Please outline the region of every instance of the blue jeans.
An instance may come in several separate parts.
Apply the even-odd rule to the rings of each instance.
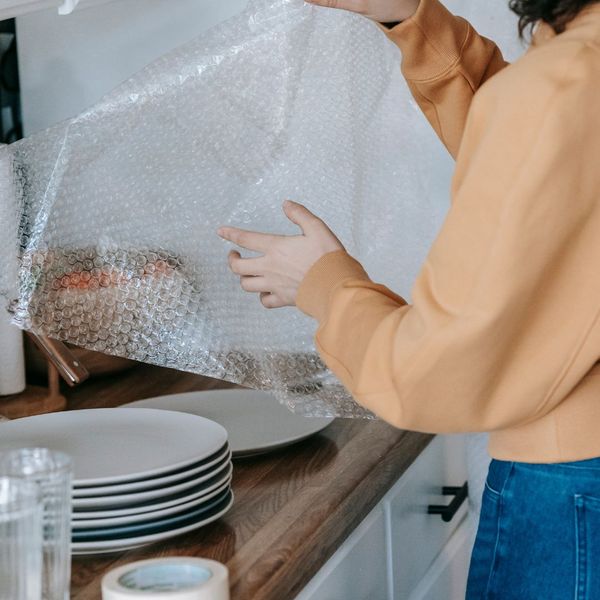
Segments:
[[[481,515],[470,564],[466,600],[600,600],[600,457],[587,460],[563,463],[537,464],[492,460],[483,492]]]

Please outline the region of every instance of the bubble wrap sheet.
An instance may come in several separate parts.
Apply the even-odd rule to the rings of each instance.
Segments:
[[[423,142],[432,135],[400,76],[400,54],[373,22],[348,13],[311,7],[298,0],[254,0],[243,13],[154,62],[83,113],[44,132],[0,149],[2,262],[18,256],[18,276],[12,267],[1,269],[0,286],[16,324],[78,346],[270,390],[296,412],[308,415],[367,416],[320,361],[313,344],[315,323],[294,308],[266,311],[254,295],[245,294],[226,266],[227,245],[214,234],[219,225],[230,224],[263,231],[298,233],[282,214],[281,203],[286,197],[302,202],[324,219],[375,278],[410,299],[410,288],[447,209],[447,194],[436,202],[430,179],[447,168],[442,148]]]

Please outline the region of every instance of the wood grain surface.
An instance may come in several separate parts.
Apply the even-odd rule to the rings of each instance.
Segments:
[[[198,530],[139,549],[102,557],[74,557],[72,577],[72,600],[99,600],[101,596],[100,580],[108,570],[132,561],[155,557],[184,555],[211,558],[226,564],[229,568],[232,600],[292,600],[428,444],[433,436],[397,430],[380,421],[337,419],[321,433],[295,445],[260,457],[241,459],[234,462],[233,486],[235,501],[231,510],[218,521]],[[232,387],[226,383],[186,373],[141,364],[131,371],[116,376],[91,380],[80,387],[66,390],[70,409],[116,406],[137,399],[164,394]]]

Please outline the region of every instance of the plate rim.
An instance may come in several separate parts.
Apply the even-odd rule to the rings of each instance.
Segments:
[[[319,424],[296,437],[291,438],[281,439],[251,448],[247,448],[235,449],[230,437],[229,441],[233,458],[244,458],[259,455],[303,441],[309,437],[318,433],[330,425],[337,417],[303,417],[308,421],[313,420],[321,422]],[[220,388],[213,390],[199,390],[154,396],[126,403],[116,408],[129,408],[137,410],[147,408],[158,410],[166,410],[172,412],[184,412],[184,414],[196,414],[188,412],[174,410],[167,408],[160,408],[148,407],[143,404],[149,401],[153,401],[165,399],[174,399],[186,397],[208,395],[230,395],[234,393],[249,393],[253,392],[270,396],[279,404],[283,406],[270,391],[264,390],[258,390],[250,388]],[[289,411],[293,415],[299,418],[303,416]],[[209,417],[203,417],[211,420]]]
[[[143,536],[121,540],[128,543],[126,544],[115,546],[114,543],[120,540],[114,540],[106,542],[85,543],[71,542],[71,550],[73,555],[79,555],[99,553],[103,554],[123,551],[139,547],[183,534],[205,526],[217,520],[230,510],[234,502],[235,496],[233,490],[230,490],[230,498],[226,505],[218,512],[204,521],[200,521],[181,528],[147,536]]]
[[[170,471],[181,469],[202,459],[196,455],[171,464],[131,473],[98,477],[73,478],[73,485],[82,486],[97,486],[127,482],[132,482],[164,474]],[[31,422],[31,420],[52,420],[85,418],[91,412],[113,413],[117,413],[127,410],[133,416],[133,409],[117,407],[109,407],[105,408],[93,408],[62,411],[30,416],[12,420],[5,423],[6,428],[16,427],[24,421]],[[204,455],[204,459],[222,447],[228,439],[227,431],[219,424],[205,417],[183,413],[204,420],[206,425],[219,431],[219,443]],[[157,413],[160,409],[144,408],[149,413]],[[62,434],[70,429],[66,423],[63,427]],[[168,411],[174,414],[178,411]],[[3,446],[0,442],[0,452]],[[172,419],[178,418],[171,415]],[[140,407],[134,410],[141,410]],[[6,449],[10,448],[7,444]]]
[[[132,527],[143,530],[144,527],[169,526],[164,521],[182,520],[196,516],[200,516],[204,513],[216,508],[221,503],[226,500],[230,491],[229,487],[219,491],[221,498],[213,496],[207,506],[198,505],[181,512],[189,514],[182,514],[169,515],[155,520],[163,521],[161,524],[141,522],[132,524]],[[91,535],[101,536],[106,534],[113,535],[115,529],[121,531],[116,535],[127,535],[127,532],[123,530],[128,528],[127,525],[116,525],[83,530],[77,534],[83,537]]]
[[[102,525],[102,522],[110,521],[114,523],[104,525],[107,527],[117,526],[123,523],[129,522],[134,523],[143,523],[146,519],[159,518],[160,515],[168,516],[192,507],[197,506],[208,500],[212,499],[231,485],[232,478],[229,478],[216,488],[207,494],[167,508],[136,514],[94,519],[78,520],[71,522],[71,528],[72,532],[79,530],[84,531]]]
[[[139,491],[150,490],[193,476],[211,468],[223,460],[230,452],[228,442],[218,451],[219,453],[215,458],[193,469],[181,471],[175,474],[166,474],[162,476],[136,481],[100,486],[91,486],[79,487],[73,484],[73,490],[72,495],[73,499],[77,498],[96,497],[106,495]],[[106,492],[106,494],[100,494],[97,492]],[[86,493],[77,493],[82,491]]]
[[[184,491],[207,480],[223,471],[225,471],[231,463],[231,451],[220,467],[213,472],[201,474],[198,478],[166,488],[159,488],[129,493],[94,497],[72,498],[72,509],[76,508],[112,506],[118,506],[128,502],[130,503],[141,502]],[[120,503],[115,504],[115,500]]]
[[[168,505],[171,506],[176,506],[183,502],[178,502],[178,500],[189,501],[189,500],[202,498],[204,494],[211,492],[217,487],[221,486],[226,482],[230,483],[233,475],[233,465],[231,464],[226,474],[215,483],[211,490],[210,487],[207,493],[205,489],[195,493],[196,494],[195,498],[181,499],[167,501],[170,503],[176,502]],[[71,521],[74,522],[79,519],[74,518],[75,515],[88,513],[95,514],[100,514],[113,513],[119,511],[131,510],[126,507],[119,509],[114,509],[113,511],[99,510],[73,511]],[[131,515],[144,514],[151,511],[144,510],[144,511],[130,513],[132,512],[122,513],[117,516],[127,516]],[[157,502],[156,505],[166,507],[164,502],[161,503]],[[139,508],[146,508],[146,506],[138,507]],[[151,504],[147,507],[155,506]],[[101,519],[105,517],[97,517]]]

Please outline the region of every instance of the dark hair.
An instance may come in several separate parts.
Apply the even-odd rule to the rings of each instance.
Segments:
[[[541,20],[549,24],[557,34],[563,32],[567,23],[574,18],[579,11],[585,6],[594,3],[598,2],[598,0],[509,0],[510,9],[519,16],[519,34],[523,37],[525,31],[528,27],[532,28],[537,21]]]

